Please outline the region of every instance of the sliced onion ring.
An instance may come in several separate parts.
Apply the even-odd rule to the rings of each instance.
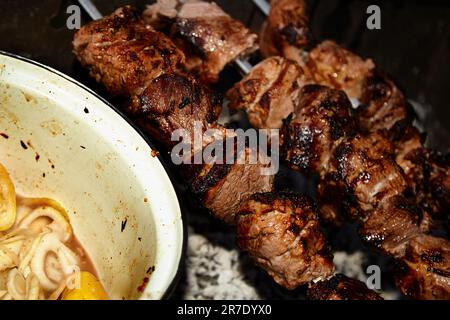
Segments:
[[[25,300],[26,298],[27,291],[26,284],[26,280],[23,276],[18,270],[17,268],[13,268],[8,272],[7,287],[8,293],[11,295],[14,300]]]
[[[58,234],[62,242],[66,242],[72,237],[72,230],[67,213],[63,207],[54,200],[46,198],[26,198],[21,200],[21,205],[25,205],[31,207],[32,209],[27,215],[23,217],[17,225],[17,229],[28,229],[40,218],[47,218],[53,221],[46,227]],[[39,234],[42,230],[38,230]]]
[[[4,241],[0,242],[0,271],[2,271],[18,265],[20,261],[19,254],[25,240],[25,239],[19,236],[14,238],[10,238]]]
[[[35,275],[31,273],[27,278],[26,282],[26,286],[27,296],[26,295],[27,300],[38,300],[40,296],[40,290],[39,281]]]
[[[66,277],[78,270],[78,257],[67,247],[62,243],[57,235],[53,233],[49,233],[44,235],[36,249],[33,257],[31,261],[31,270],[37,277],[43,289],[50,291],[57,289],[59,283],[66,278],[59,279],[56,281],[49,278],[46,268],[46,260],[50,254],[54,254],[57,258],[60,264],[63,275]]]
[[[7,290],[9,295],[15,300],[38,300],[40,293],[39,282],[36,276],[32,274],[25,278],[16,267],[9,271],[8,275],[7,284]]]

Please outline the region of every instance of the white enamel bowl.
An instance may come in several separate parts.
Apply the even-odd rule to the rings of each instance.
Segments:
[[[171,183],[162,165],[143,136],[111,106],[84,86],[56,71],[28,60],[0,52],[0,161],[8,170],[20,195],[34,197],[48,197],[56,199],[67,209],[76,236],[88,252],[111,299],[160,299],[165,297],[172,288],[177,275],[183,252],[184,230],[179,204]]]

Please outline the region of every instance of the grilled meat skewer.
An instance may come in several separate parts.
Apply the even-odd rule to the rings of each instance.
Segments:
[[[439,257],[439,268],[418,268],[413,272],[406,272],[408,279],[400,277],[397,283],[403,292],[417,299],[444,299],[450,292],[450,274],[440,271],[450,267],[450,261],[445,248],[450,245],[447,240],[426,235],[428,241],[420,241],[429,230],[431,223],[428,213],[417,207],[403,196],[407,185],[403,172],[394,160],[392,143],[377,133],[362,134],[358,133],[354,134],[349,126],[350,103],[343,92],[345,99],[333,98],[339,94],[333,89],[316,85],[308,85],[302,88],[298,105],[293,115],[286,120],[282,129],[283,155],[291,168],[301,171],[313,171],[319,173],[322,177],[333,176],[342,196],[338,201],[348,207],[344,210],[361,224],[361,237],[369,244],[409,266],[408,261],[416,256],[424,256],[435,252]],[[410,282],[418,282],[420,286],[411,286]],[[441,243],[441,249],[437,249],[436,243]],[[416,250],[413,255],[411,250]]]
[[[103,30],[112,38],[116,36],[114,31],[131,35],[133,31],[127,30],[127,26],[133,28],[132,24],[125,23],[123,11],[133,10],[127,7],[117,11],[110,17],[88,24],[75,37],[75,48],[77,56],[84,64],[102,76],[95,78],[113,88],[112,92],[130,97],[131,103],[128,111],[151,136],[170,146],[169,137],[172,130],[185,129],[191,132],[193,120],[198,120],[207,128],[223,129],[217,122],[219,101],[212,92],[197,83],[195,79],[180,72],[178,66],[164,69],[145,78],[145,85],[139,86],[134,82],[123,82],[120,77],[109,77],[108,73],[117,74],[121,67],[105,65],[99,58],[91,60],[84,58],[91,55],[90,50],[96,50],[95,39],[102,38],[102,26],[112,26],[104,21],[114,20],[114,29]],[[237,208],[242,204],[247,207],[246,199],[258,192],[271,191],[273,176],[262,176],[255,170],[261,168],[246,163],[242,164],[236,163],[230,165],[210,164],[200,165],[185,165],[182,170],[188,179],[194,193],[201,197],[205,206],[216,216],[227,222],[233,223]],[[312,279],[326,279],[334,269],[330,257],[326,252],[325,239],[319,228],[316,214],[311,203],[299,196],[293,200],[299,204],[293,217],[293,225],[289,228],[290,232],[297,232],[296,227],[303,230],[297,235],[303,243],[292,242],[291,247],[292,257],[296,259],[298,268],[294,268],[281,263],[278,270],[285,273],[287,280],[303,275],[303,280],[295,285],[306,283]],[[131,43],[130,50],[124,44],[121,48],[123,54],[132,56],[134,39],[127,36],[125,43]],[[115,47],[102,42],[101,56],[109,56]],[[83,45],[79,45],[80,36],[84,36],[92,30],[96,33],[94,38],[83,38]],[[142,65],[139,54],[137,59],[131,59],[129,68],[134,68],[138,65]],[[281,220],[289,221],[290,210],[279,216]],[[287,199],[275,200],[276,196],[264,195],[278,204]],[[165,52],[154,51],[154,55],[164,55]],[[202,145],[200,150],[193,150],[199,152],[208,146]],[[255,224],[261,216],[254,216]],[[282,239],[274,239],[282,246]],[[248,147],[244,153],[253,152]],[[118,34],[119,42],[125,41]],[[169,45],[171,40],[164,39]],[[292,283],[285,286],[291,287]],[[316,255],[315,259],[310,255]],[[281,206],[276,207],[281,210]]]
[[[376,68],[372,60],[363,58],[341,47],[332,41],[325,41],[317,45],[309,53],[305,50],[311,46],[309,34],[308,17],[305,0],[272,0],[271,7],[266,23],[261,32],[260,45],[261,51],[265,57],[282,56],[294,60],[302,66],[305,72],[311,78],[311,82],[335,88],[344,90],[350,98],[359,100],[361,104],[357,111],[357,117],[360,129],[366,132],[375,132],[381,130],[394,142],[396,153],[396,161],[406,174],[409,191],[423,208],[439,218],[448,219],[448,212],[450,208],[450,167],[446,161],[439,160],[435,162],[432,158],[443,159],[444,157],[424,147],[424,137],[412,124],[414,117],[405,96],[392,79]],[[333,213],[329,215],[338,217],[340,213]]]
[[[272,99],[272,92],[281,91],[276,85],[285,80],[285,88],[299,88],[308,83],[319,83],[343,90],[351,97],[361,100],[366,106],[358,108],[357,119],[358,129],[367,133],[381,131],[380,134],[358,135],[350,139],[326,145],[329,149],[321,149],[323,128],[320,121],[315,121],[309,130],[292,130],[292,126],[286,129],[295,132],[290,137],[304,148],[297,154],[292,154],[290,160],[308,166],[322,157],[328,158],[329,154],[319,150],[331,150],[338,145],[339,161],[328,165],[328,170],[315,169],[321,174],[324,185],[328,184],[340,195],[345,195],[343,201],[346,211],[364,223],[361,233],[364,239],[396,258],[402,258],[412,242],[431,227],[431,219],[427,212],[423,212],[402,196],[407,187],[414,193],[419,195],[419,203],[432,213],[445,212],[450,208],[448,198],[449,166],[441,162],[437,165],[430,161],[429,165],[433,170],[425,169],[425,161],[416,161],[428,157],[431,152],[423,148],[421,134],[413,127],[410,109],[403,94],[391,79],[377,70],[371,60],[364,60],[331,41],[322,42],[307,55],[302,53],[306,45],[307,37],[298,36],[304,42],[286,41],[286,29],[274,27],[283,25],[283,8],[287,17],[295,11],[299,17],[289,20],[306,24],[304,1],[272,1],[275,6],[263,31],[262,41],[269,40],[280,42],[268,47],[261,44],[261,50],[268,55],[274,55],[274,48],[287,57],[296,60],[303,69],[298,80],[275,72],[274,61],[281,65],[280,58],[276,57],[262,62],[236,86],[228,92],[231,108],[247,110],[252,125],[260,128],[269,125],[277,126],[287,113],[287,109],[296,107],[294,101],[300,89],[290,91],[286,102],[277,110],[278,99]],[[443,289],[435,290],[440,284],[431,280],[424,289],[406,292],[415,298],[441,298],[446,296],[450,286],[443,284]],[[434,201],[428,190],[420,189],[421,182],[430,182],[430,171],[434,171],[440,196],[438,201]],[[318,118],[326,119],[336,137],[329,140],[340,140],[343,128],[333,117],[319,112]],[[429,267],[426,272],[417,274],[417,279],[434,279],[439,272],[430,272]],[[331,204],[328,211],[336,218],[335,205]],[[400,138],[394,137],[405,128],[408,134]],[[322,196],[331,194],[326,186],[321,189]],[[337,113],[338,117],[347,124],[345,115]],[[296,152],[288,147],[284,154]],[[331,109],[328,100],[322,107]],[[319,136],[312,142],[313,131]],[[446,283],[449,277],[445,276],[441,282]],[[445,267],[449,262],[444,259],[442,263]],[[310,113],[311,120],[318,113]],[[353,155],[352,162],[345,157]],[[426,296],[427,290],[434,294]],[[433,204],[424,203],[423,198]],[[390,144],[386,137],[395,143]],[[394,152],[396,162],[392,161]],[[401,289],[406,294],[404,285]],[[300,119],[297,123],[305,123]]]
[[[417,153],[425,157],[431,152],[423,148],[420,133],[411,125],[412,119],[408,105],[402,93],[390,79],[378,71],[371,60],[364,60],[330,41],[325,41],[311,51],[309,55],[297,54],[295,58],[304,69],[303,78],[291,81],[289,87],[293,87],[310,82],[320,83],[344,90],[349,96],[362,100],[367,107],[358,109],[357,120],[359,129],[368,133],[379,131],[383,134],[372,134],[367,137],[359,135],[338,150],[345,161],[335,164],[336,170],[327,171],[317,170],[321,175],[323,182],[319,191],[323,198],[333,190],[335,194],[347,196],[335,198],[330,196],[325,204],[330,217],[335,218],[341,215],[334,210],[343,203],[347,212],[367,223],[361,232],[364,239],[381,249],[386,253],[398,258],[403,257],[409,244],[423,232],[428,232],[432,219],[400,195],[409,187],[411,191],[428,200],[434,198],[417,187],[431,174],[424,173],[423,162],[417,162]],[[277,107],[276,100],[270,105],[271,84],[279,82],[279,74],[271,75],[271,62],[269,58],[258,66],[237,85],[228,92],[231,108],[246,110],[253,125],[259,127],[267,125],[266,119],[273,114],[283,116],[281,112],[272,111],[270,107]],[[312,142],[312,131],[320,136],[324,131],[318,120],[312,128],[303,130],[290,127],[284,130],[291,130],[291,143],[297,141],[301,153],[285,147],[285,154],[291,153],[290,163],[309,165],[319,158],[320,152],[313,153],[316,147],[320,151],[321,139]],[[435,167],[440,194],[439,202],[432,201],[433,207],[418,200],[427,210],[432,209],[434,213],[448,210],[448,193],[445,186],[448,180],[449,167],[441,164]],[[296,50],[286,50],[286,41],[277,47],[285,55],[304,50],[304,43]],[[249,102],[252,98],[240,97],[240,94],[256,97],[263,97],[264,108],[260,107],[261,103]],[[345,157],[355,142],[357,147],[352,159],[356,167]],[[345,177],[352,179],[350,183],[341,177],[347,168],[354,171],[356,180],[350,175]],[[372,173],[381,177],[387,173],[387,182],[383,186],[377,178],[370,182]],[[400,128],[407,129],[408,134],[399,139],[393,138]],[[417,298],[424,298],[423,289],[408,293]],[[276,14],[269,18],[267,24],[274,24],[274,19],[282,17],[280,9]],[[441,298],[449,288],[444,286],[442,292],[434,293],[433,298]],[[283,104],[280,110],[287,114],[285,105],[295,108],[295,103]],[[426,279],[433,279],[434,273],[417,275]],[[359,157],[360,152],[373,155],[367,159]],[[402,170],[392,160],[393,149],[397,155],[396,160]],[[376,151],[361,149],[363,143]],[[288,1],[277,9],[287,8]],[[386,141],[386,137],[392,138],[393,145]],[[278,118],[268,123],[280,123]],[[331,122],[328,116],[322,115],[326,121]],[[267,25],[262,33],[269,33]],[[296,121],[302,125],[305,118]],[[388,200],[381,203],[377,197]],[[376,160],[378,152],[382,157]],[[304,14],[305,10],[299,10],[300,14]],[[281,36],[273,39],[283,40]],[[325,152],[322,157],[330,156]],[[430,288],[436,283],[429,283]],[[264,53],[264,45],[260,45]],[[362,170],[354,170],[361,166]],[[350,168],[344,166],[350,163]],[[370,185],[365,186],[366,180]],[[336,201],[337,205],[329,202]],[[327,166],[332,169],[333,164]],[[280,30],[275,28],[274,33]]]
[[[83,26],[74,36],[74,51],[81,64],[90,69],[92,77],[104,84],[110,93],[129,97],[130,105],[126,111],[151,137],[165,144],[168,150],[177,142],[171,141],[173,130],[184,129],[193,139],[196,122],[201,124],[200,135],[209,129],[215,129],[222,133],[227,129],[216,122],[220,113],[222,101],[218,96],[191,76],[182,73],[181,66],[184,60],[184,55],[169,38],[154,29],[140,18],[132,7],[126,6],[118,9],[111,15]],[[188,172],[198,172],[196,176],[189,180],[192,191],[201,195],[203,204],[215,216],[229,223],[234,223],[234,210],[253,193],[271,191],[273,186],[273,176],[265,176],[260,173],[261,164],[252,164],[245,161],[231,165],[226,164],[204,165],[198,171],[197,166],[184,165],[182,170]],[[192,155],[201,152],[215,140],[214,136],[204,140],[198,148],[193,144]],[[241,177],[248,178],[247,183],[237,183]],[[246,147],[244,155],[254,152]],[[228,201],[233,201],[235,205],[224,205]]]

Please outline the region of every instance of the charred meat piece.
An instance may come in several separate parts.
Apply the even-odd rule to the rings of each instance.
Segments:
[[[386,75],[377,70],[372,70],[367,76],[363,83],[362,88],[361,95],[357,96],[362,104],[358,109],[357,117],[360,125],[363,130],[373,132],[377,130],[390,130],[397,122],[408,119],[410,124],[413,119],[412,109],[408,104],[402,92],[390,78]]]
[[[365,60],[352,52],[345,49],[332,41],[327,40],[321,43],[310,52],[307,64],[307,69],[316,83],[320,84],[327,85],[333,88],[344,90],[350,98],[359,99],[361,105],[358,109],[357,118],[361,129],[366,132],[374,132],[378,130],[391,130],[397,122],[407,120],[412,121],[413,117],[411,110],[402,92],[396,85],[387,75],[376,69],[374,63],[369,59]]]
[[[268,160],[265,155],[249,147],[245,147],[244,150],[239,150],[239,146],[235,138],[231,140],[234,145],[234,150],[233,154],[228,153],[225,145],[221,148],[223,153],[223,164],[218,161],[211,163],[184,165],[182,169],[190,186],[193,193],[200,197],[203,205],[217,218],[229,224],[235,224],[235,216],[242,204],[254,193],[272,191],[273,187],[274,175],[267,172],[268,166],[264,164]],[[216,147],[221,142],[231,143],[229,138],[225,140],[214,142]],[[231,164],[224,159],[232,159]],[[259,157],[257,161],[253,157]]]
[[[393,142],[395,146],[395,159],[398,165],[402,168],[408,188],[407,195],[411,195],[418,205],[438,219],[447,214],[450,209],[450,181],[447,181],[447,187],[445,187],[445,176],[450,176],[450,166],[440,161],[441,157],[435,157],[436,152],[429,150],[423,146],[424,139],[424,135],[420,133],[418,129],[411,125],[409,120],[397,122],[389,132],[390,138]]]
[[[383,298],[374,291],[368,288],[364,282],[349,278],[342,274],[337,274],[330,279],[312,284],[308,289],[307,295],[309,300],[383,300]]]
[[[424,137],[419,131],[406,120],[407,121],[398,121],[389,132],[389,138],[393,143],[395,147],[395,161],[402,169],[406,179],[408,187],[413,194],[421,193],[424,186],[426,155],[423,146]]]
[[[410,123],[410,119],[404,119],[396,123],[392,129],[388,132],[388,136],[395,146],[395,162],[402,168],[407,184],[409,192],[420,206],[436,218],[441,219],[445,217],[450,209],[450,157],[424,147],[425,136]]]
[[[317,189],[317,198],[319,209],[319,214],[322,222],[328,223],[328,224],[339,227],[345,224],[349,219],[348,213],[353,212],[352,208],[354,204],[354,199],[351,195],[347,194],[347,188],[337,172],[333,170],[330,172],[326,173],[322,179],[320,179]]]
[[[198,0],[187,0],[189,1],[176,3],[172,1],[166,2],[164,6],[160,4],[161,1],[154,5],[149,7],[144,13],[144,17],[149,16],[148,20],[154,24],[158,16],[162,16],[173,21],[171,36],[176,44],[183,49],[187,57],[186,66],[189,72],[193,73],[199,76],[202,81],[209,82],[217,82],[219,74],[226,65],[237,58],[252,53],[258,49],[257,40],[257,35],[253,33],[240,22],[232,18],[213,2],[202,1]],[[157,12],[159,8],[163,8],[163,12]],[[173,16],[174,12],[173,10],[177,10],[176,17]],[[171,4],[174,8],[170,9]]]
[[[365,136],[359,134],[341,143],[336,149],[336,159],[338,172],[348,189],[347,191],[355,200],[355,212],[351,215],[357,215],[353,218],[360,219],[364,219],[364,216],[367,211],[377,208],[380,202],[393,196],[400,195],[405,191],[406,185],[402,170],[398,166],[393,159],[393,147],[389,140],[385,139],[379,134],[374,133],[369,135]]]
[[[262,129],[271,128],[281,128],[282,122],[288,115],[294,111],[294,105],[297,103],[300,89],[307,81],[302,68],[294,62],[280,57],[273,57],[262,61],[257,65],[239,82],[227,92],[227,98],[230,100],[229,107],[234,110],[245,110],[249,120],[253,127]]]
[[[170,39],[161,33],[156,31],[150,26],[145,24],[137,15],[134,9],[128,5],[117,10],[112,14],[102,19],[88,23],[75,33],[73,44],[75,54],[83,66],[88,68],[92,77],[104,85],[110,94],[128,96],[141,93],[147,84],[162,74],[176,70],[184,61],[184,55],[174,44]]]
[[[396,258],[402,258],[405,254],[406,247],[410,241],[421,233],[428,232],[431,225],[431,220],[429,215],[421,210],[412,203],[401,196],[394,196],[381,203],[381,205],[370,213],[360,229],[360,233],[361,237],[365,242],[387,254]]]
[[[282,147],[282,156],[289,166],[295,170],[319,172],[322,175],[330,171],[331,161],[335,147],[347,137],[352,134],[355,126],[351,114],[351,104],[343,91],[328,88],[323,86],[315,85],[306,85],[301,89],[299,101],[296,106],[293,115],[288,118],[283,125],[281,133]]]
[[[272,0],[270,12],[264,25],[261,32],[260,43],[261,52],[264,57],[277,56],[281,56],[295,61],[301,65],[303,65],[304,48],[308,46],[312,38],[309,28],[309,18],[307,12],[306,0]]]
[[[400,195],[406,187],[403,183],[403,178],[401,170],[393,160],[394,149],[390,141],[380,134],[373,134],[368,136],[357,135],[349,137],[336,147],[326,174],[319,183],[317,190],[321,218],[338,226],[349,220],[364,221],[367,210],[374,208],[382,201],[391,196],[389,192],[395,194],[395,190],[389,188],[389,179],[383,175],[391,172],[394,185],[391,188],[397,187],[401,183]],[[375,192],[377,198],[370,198],[375,195],[368,192]],[[357,142],[352,151],[351,144]],[[383,166],[386,171],[380,171]],[[390,191],[385,194],[387,187]],[[349,174],[354,176],[350,179]],[[370,149],[369,154],[366,152]]]
[[[375,67],[373,62],[369,59],[365,60],[340,46],[336,43],[330,40],[326,40],[319,44],[310,52],[307,63],[307,66],[316,83],[329,86],[334,88],[343,90],[351,98],[360,98],[365,81],[373,68]]]
[[[320,179],[318,191],[321,218],[325,221],[340,225],[345,219],[343,206],[353,199],[346,196],[346,187],[337,172],[336,164],[333,157],[336,146],[345,139],[353,135],[355,130],[355,125],[351,113],[351,104],[343,91],[316,85],[308,85],[302,88],[300,98],[293,115],[286,120],[281,131],[282,149],[282,157],[292,169],[302,171],[319,173]]]
[[[195,125],[199,127],[200,133],[203,133],[206,129],[218,128],[217,120],[221,110],[222,99],[216,94],[212,92],[207,88],[199,84],[196,80],[191,77],[176,73],[164,74],[151,81],[142,94],[135,97],[129,108],[128,112],[135,118],[137,123],[151,136],[155,139],[162,142],[168,147],[178,142],[171,141],[172,133],[178,129],[184,129],[190,134],[191,142],[193,138]]]
[[[177,16],[179,8],[182,4],[179,0],[157,0],[154,4],[148,5],[146,9],[143,13],[143,18],[145,22],[149,24],[157,30],[171,29],[170,28]]]
[[[430,150],[426,150],[425,184],[425,195],[423,203],[424,207],[438,217],[449,219],[450,203],[450,154],[444,155],[438,152]]]
[[[444,239],[425,235],[420,235],[411,241],[406,249],[406,255],[399,267],[396,277],[396,283],[398,288],[407,296],[417,299],[441,299],[446,300],[450,299],[450,245],[448,241]]]
[[[328,250],[324,235],[320,228],[315,206],[309,198],[301,195],[290,193],[260,193],[252,196],[240,209],[237,215],[237,238],[239,247],[250,254],[257,264],[267,271],[276,282],[285,288],[292,289],[314,280],[324,280],[334,272],[334,267],[331,256]]]

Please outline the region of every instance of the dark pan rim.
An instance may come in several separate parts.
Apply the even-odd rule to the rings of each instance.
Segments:
[[[135,123],[116,107],[104,98],[88,87],[67,75],[51,67],[28,58],[15,54],[0,50],[0,54],[9,57],[34,65],[54,74],[72,83],[91,94],[113,110],[123,119],[127,122],[130,127],[135,130],[152,150],[157,150],[151,140],[139,129]],[[171,184],[177,198],[182,220],[182,230],[183,230],[181,255],[178,264],[176,273],[170,284],[161,297],[161,300],[168,300],[173,293],[182,275],[182,268],[185,259],[187,246],[187,229],[186,216],[183,207],[171,178],[171,174],[167,169],[159,153],[157,156]]]

